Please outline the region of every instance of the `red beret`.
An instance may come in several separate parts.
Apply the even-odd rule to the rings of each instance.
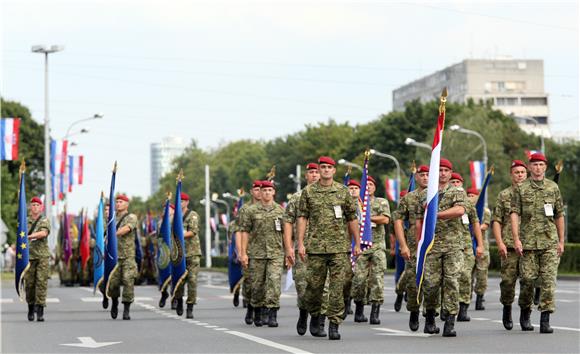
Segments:
[[[307,170],[318,169],[318,164],[314,163],[308,163],[306,167]]]
[[[448,168],[452,170],[453,169],[453,165],[452,164],[449,160],[442,158],[440,160],[440,167],[444,167]]]
[[[513,160],[511,164],[510,170],[512,168],[519,167],[523,167],[527,169],[527,167],[525,163],[523,161],[519,160]]]
[[[175,205],[171,203],[169,206],[171,209],[175,210]]]
[[[129,202],[129,198],[124,194],[120,194],[116,196],[116,200],[119,200],[120,199],[126,202]]]
[[[459,173],[453,172],[451,176],[451,180],[455,180],[453,179],[460,180],[462,182],[464,182],[464,179],[463,178]]]
[[[356,180],[352,179],[350,179],[347,185],[348,186],[355,186],[359,188],[361,188],[361,187],[360,183]]]
[[[321,156],[318,161],[319,164],[328,164],[334,166],[335,166],[336,162],[330,157],[326,156]]]
[[[252,188],[261,187],[262,181],[258,180],[255,180],[253,183]]]
[[[189,195],[183,192],[182,191],[180,196],[182,201],[189,201],[190,199]]]
[[[400,192],[400,196],[401,198],[408,194],[409,193],[405,190],[403,190]]]
[[[375,179],[371,176],[367,176],[367,180],[370,181],[376,186],[377,183],[376,183]]]
[[[540,153],[535,153],[531,155],[529,159],[529,162],[537,162],[539,161],[547,163],[548,162],[544,154]]]
[[[266,180],[265,181],[261,181],[261,185],[260,188],[274,188],[275,190],[275,186],[273,182]]]
[[[422,173],[427,172],[428,174],[429,170],[429,166],[425,165],[420,165],[418,169],[417,168],[417,173]]]
[[[479,195],[479,193],[478,189],[474,187],[471,187],[467,189],[466,193],[469,194]]]
[[[38,197],[33,197],[30,201],[30,203],[37,203],[42,205],[43,204],[42,200]]]

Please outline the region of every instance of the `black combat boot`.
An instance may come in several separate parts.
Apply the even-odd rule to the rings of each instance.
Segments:
[[[528,309],[521,308],[520,317],[520,324],[522,331],[531,331],[535,330],[531,323],[530,319],[531,313],[531,308],[526,308]]]
[[[299,318],[296,326],[297,332],[301,336],[305,334],[307,329],[307,327],[308,311],[304,309],[299,309]]]
[[[324,315],[320,315],[319,320],[319,332],[318,332],[321,337],[326,337],[327,335],[327,333],[325,331],[325,326],[326,316]]]
[[[123,314],[123,320],[130,320],[130,307],[131,303],[129,302],[123,302],[124,307]]]
[[[399,312],[401,309],[402,303],[404,296],[399,294],[398,293],[394,304],[394,308],[396,312]]]
[[[510,330],[513,328],[512,313],[512,309],[511,305],[504,305],[503,308],[503,313],[502,320],[504,327],[506,330]]]
[[[177,299],[175,298],[173,298],[171,302],[171,310],[176,310],[177,306]]]
[[[44,313],[44,306],[40,305],[36,305],[36,309],[37,319],[38,322],[44,322],[43,311]],[[549,327],[549,324],[548,325]]]
[[[255,307],[254,310],[254,319],[253,321],[255,326],[260,327],[263,325],[262,318],[262,308],[260,307]]]
[[[469,304],[463,303],[459,303],[459,312],[457,317],[457,321],[460,322],[466,322],[470,321],[470,317],[467,314],[467,310],[469,306]]]
[[[536,286],[534,294],[534,299],[533,301],[534,305],[538,305],[540,301],[540,288]]]
[[[117,318],[118,312],[118,307],[119,301],[118,303],[118,298],[112,298],[111,315],[112,318],[115,319]]]
[[[262,307],[261,310],[262,320],[262,324],[265,325],[268,323],[269,319],[269,315],[270,309],[265,307]]]
[[[368,320],[369,319],[364,316],[364,306],[362,301],[355,301],[355,306],[356,304],[355,310],[355,314],[354,321],[357,322],[367,322]]]
[[[349,296],[347,299],[347,306],[345,308],[345,312],[347,315],[351,315],[353,314],[352,307],[352,300]]]
[[[551,327],[549,323],[550,319],[550,312],[544,311],[545,312],[541,312],[540,329],[540,333],[553,333],[553,328]]]
[[[319,318],[320,320],[320,315],[311,315],[311,317],[309,329],[312,336],[319,337],[324,337],[327,335],[325,334],[321,334],[320,331],[320,323]]]
[[[167,298],[169,297],[169,295],[167,291],[163,291],[161,294],[161,299],[159,301],[159,307],[162,308],[165,306]]]
[[[103,295],[102,305],[103,309],[107,309],[109,304],[109,298],[108,300],[107,296]]]
[[[244,299],[242,302],[243,306],[243,308],[247,308],[247,307],[249,303],[248,304],[247,300]]]
[[[236,291],[234,294],[233,301],[233,305],[236,307],[240,306],[239,305],[239,291]]]
[[[380,306],[382,306],[378,303],[373,303],[371,309],[370,320],[370,324],[373,325],[377,325],[381,323],[380,318],[379,320],[380,310]]]
[[[193,314],[193,310],[194,304],[187,304],[186,317],[188,319],[192,319],[194,318]]]
[[[344,311],[342,317],[343,320],[346,319],[346,318],[349,313],[350,310],[352,314],[352,310],[350,308],[350,298],[346,297],[344,301],[344,306],[345,304]]]
[[[184,298],[180,297],[176,299],[178,300],[177,301],[176,312],[178,316],[182,316],[183,312],[183,299]]]
[[[485,307],[483,305],[483,300],[484,302],[483,295],[481,295],[477,294],[476,299],[476,304],[475,309],[479,311],[480,310],[485,310]]]
[[[448,312],[446,310],[442,309],[441,308],[441,312],[440,317],[441,321],[445,322],[447,318],[448,314]]]
[[[340,334],[338,331],[339,326],[337,323],[331,322],[330,322],[329,327],[329,340],[340,340],[341,338]]]
[[[27,317],[29,321],[34,321],[35,305],[33,304],[28,304],[28,312]]]
[[[435,322],[435,312],[437,312],[433,309],[426,311],[426,320],[424,328],[424,333],[431,334],[435,334],[439,333],[439,328],[436,327]]]
[[[268,323],[268,327],[278,327],[277,316],[277,308],[270,308],[269,310]]]
[[[455,319],[455,315],[451,315],[449,314],[445,322],[444,327],[443,333],[443,337],[456,337],[456,333],[454,329]]]
[[[247,325],[251,325],[253,322],[253,312],[254,310],[252,305],[248,303],[247,306],[247,310],[245,318],[245,322]]]
[[[419,326],[419,313],[418,311],[414,311],[410,313],[409,324],[409,328],[414,332],[418,330]]]

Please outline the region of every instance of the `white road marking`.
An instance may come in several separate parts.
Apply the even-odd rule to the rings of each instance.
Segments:
[[[229,290],[229,287],[227,286],[223,286],[213,285],[207,284],[209,285],[201,285],[204,287],[212,289],[224,289]]]
[[[227,328],[215,328],[215,330],[220,331],[226,331],[229,329]]]
[[[14,303],[14,300],[10,298],[1,298],[0,301],[0,303]]]
[[[85,348],[89,348],[93,349],[102,347],[122,343],[121,341],[115,342],[97,342],[91,337],[77,337],[81,343],[77,343],[59,344],[65,346],[69,346]]]
[[[60,303],[60,302],[59,298],[46,298],[46,303]]]
[[[377,333],[377,335],[397,336],[412,337],[429,337],[433,336],[432,334],[428,334],[417,332],[403,331],[394,329],[386,328],[371,328],[378,331],[387,332],[385,333]]]
[[[297,348],[281,344],[265,339],[248,334],[242,332],[234,331],[226,331],[226,333],[240,337],[267,346],[281,350],[291,353],[310,354],[310,352]]]
[[[472,320],[479,321],[489,321],[492,319],[487,318],[477,317],[471,317]]]

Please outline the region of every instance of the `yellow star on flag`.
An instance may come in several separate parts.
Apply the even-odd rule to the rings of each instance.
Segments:
[[[21,249],[26,249],[26,245],[27,246],[25,243],[21,243]]]
[[[24,237],[25,235],[24,231],[21,231],[20,233],[20,237]]]
[[[22,254],[19,253],[17,256],[18,259],[22,259]]]

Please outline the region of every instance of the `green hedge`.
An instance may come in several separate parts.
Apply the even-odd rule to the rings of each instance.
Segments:
[[[564,253],[561,258],[559,266],[559,272],[570,273],[580,273],[580,243],[566,243],[565,246]],[[490,245],[490,270],[500,270],[500,259],[499,254],[495,245]]]

